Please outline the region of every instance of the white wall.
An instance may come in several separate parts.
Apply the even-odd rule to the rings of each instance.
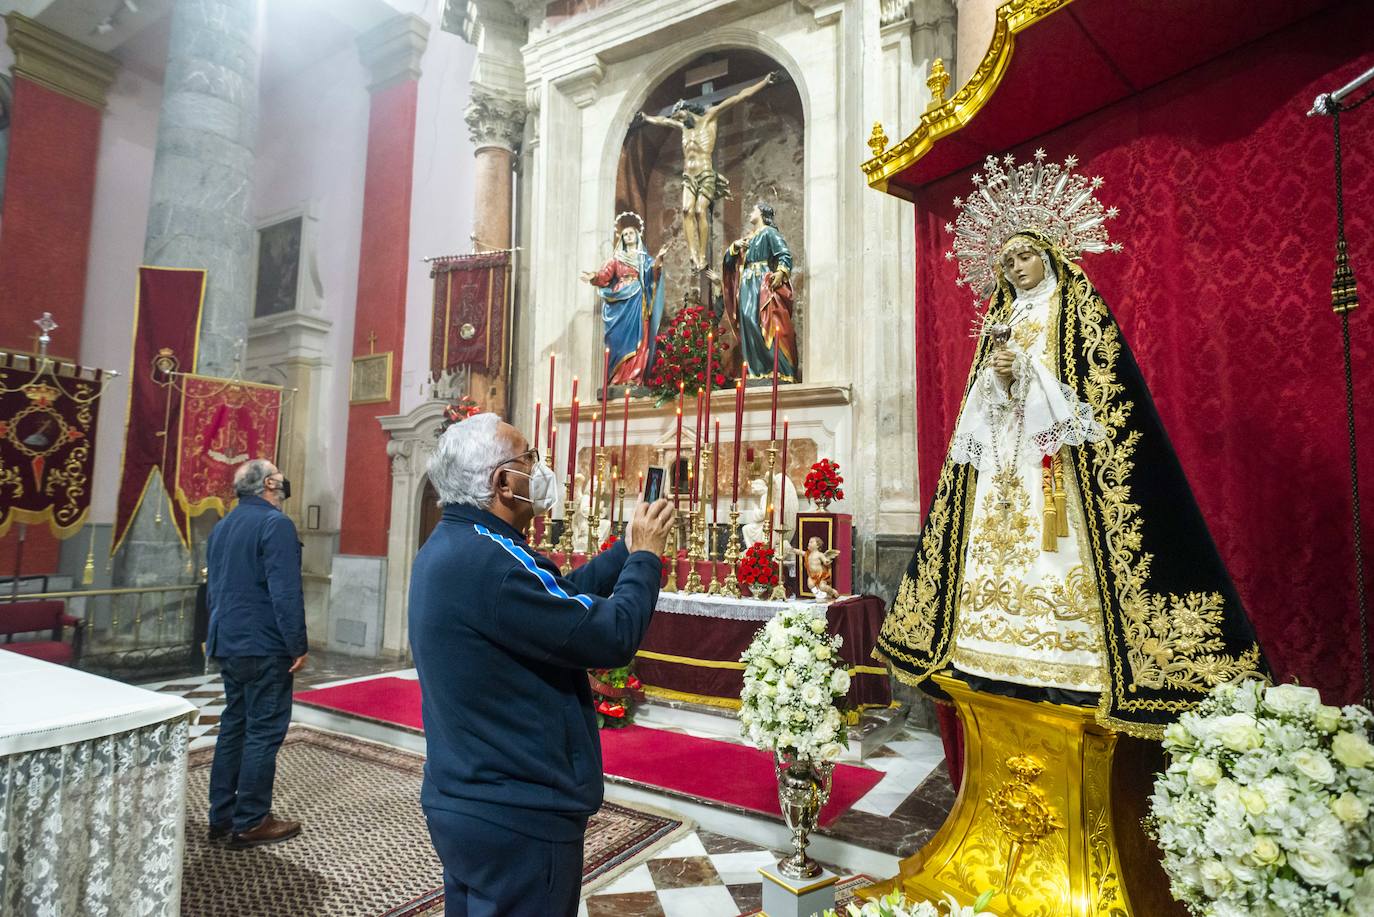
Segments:
[[[457,36],[438,29],[438,10],[425,13],[433,25],[422,61],[418,91],[406,305],[406,328],[400,380],[400,413],[407,413],[424,400],[422,384],[428,373],[432,309],[432,282],[424,257],[470,251],[474,194],[473,181],[474,148],[463,116],[469,100],[469,79],[476,50]]]
[[[138,268],[142,259],[162,89],[160,84],[122,67],[107,95],[107,105],[102,122],[93,206],[80,354],[83,364],[117,370],[124,375],[107,387],[102,403],[97,436],[91,522],[112,524],[122,461]]]
[[[261,102],[253,207],[255,222],[300,207],[315,216],[314,252],[323,296],[320,316],[332,322],[321,402],[323,423],[311,434],[327,439],[325,467],[313,470],[312,491],[341,492],[347,429],[348,378],[356,301],[370,97],[366,88],[369,78],[353,43],[349,43],[330,56],[293,74],[283,86],[265,87]],[[336,518],[321,521],[327,529],[337,525]]]

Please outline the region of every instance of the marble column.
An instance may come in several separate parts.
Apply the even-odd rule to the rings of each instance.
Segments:
[[[254,229],[250,213],[258,112],[259,0],[177,0],[173,7],[144,249],[144,263],[157,266],[205,268],[207,272],[195,370],[205,375],[228,376],[235,372],[247,343],[254,277]],[[155,501],[149,499],[141,506],[116,564],[115,581],[121,585],[139,585],[189,579],[198,563],[188,564],[171,524],[155,524]],[[204,536],[213,518],[194,520],[192,531]],[[157,480],[149,486],[150,495],[162,486]]]
[[[472,240],[476,251],[510,248],[512,244],[512,221],[514,161],[523,131],[526,109],[522,100],[474,86],[470,104],[465,115],[475,147],[474,180],[474,214]],[[472,394],[486,409],[504,415],[508,413],[506,380],[513,367],[506,366],[503,372],[492,374],[473,373],[471,385]],[[508,326],[507,335],[514,331]]]

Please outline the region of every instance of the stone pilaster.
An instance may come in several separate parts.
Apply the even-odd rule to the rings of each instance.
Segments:
[[[104,108],[107,91],[119,66],[118,60],[106,54],[96,51],[17,12],[6,15],[7,41],[15,55],[14,74],[58,93],[99,108]]]
[[[372,80],[368,87],[373,93],[407,81],[413,82],[419,79],[421,58],[427,44],[430,27],[425,20],[413,14],[407,14],[390,18],[357,38],[360,58],[369,71]]]
[[[196,372],[227,377],[239,369],[248,334],[254,279],[254,228],[251,207],[258,109],[259,36],[257,0],[176,0],[173,7],[143,258],[148,265],[204,268],[208,273],[201,317]],[[155,501],[150,499],[139,510],[116,565],[116,582],[127,585],[175,581],[188,578],[186,558],[170,525],[153,523]],[[203,557],[203,537],[211,521],[203,516],[193,523],[199,557]]]

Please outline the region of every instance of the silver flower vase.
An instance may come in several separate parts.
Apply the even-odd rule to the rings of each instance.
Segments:
[[[833,763],[814,761],[791,754],[778,753],[775,758],[775,771],[778,781],[778,791],[781,810],[785,823],[792,833],[793,852],[778,863],[779,872],[786,877],[800,879],[816,877],[822,870],[821,866],[806,855],[808,835],[816,829],[819,813],[830,796]]]

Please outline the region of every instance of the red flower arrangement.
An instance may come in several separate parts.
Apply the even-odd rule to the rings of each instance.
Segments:
[[[451,426],[482,412],[477,402],[468,395],[464,394],[445,406],[443,419],[440,424],[438,432],[440,436]]]
[[[594,697],[594,708],[597,713],[598,727],[603,728],[619,728],[632,723],[635,705],[644,701],[643,685],[632,673],[629,666],[610,669],[589,669],[588,678]]]
[[[830,459],[822,459],[813,464],[804,481],[805,495],[824,511],[832,501],[842,500],[845,494],[840,486],[844,479],[839,473],[839,465]]]
[[[751,586],[757,586],[770,588],[778,584],[778,580],[775,559],[773,550],[761,542],[754,542],[746,551],[740,562],[737,576],[740,583]]]
[[[708,382],[706,374],[708,334],[713,330],[714,323],[710,314],[702,306],[685,306],[676,313],[665,330],[657,336],[655,361],[645,381],[662,404],[679,394],[678,384],[682,381],[684,393],[689,395],[725,386],[726,382],[723,365],[727,355],[726,345],[718,336],[714,341],[714,352],[711,358],[712,379]]]

